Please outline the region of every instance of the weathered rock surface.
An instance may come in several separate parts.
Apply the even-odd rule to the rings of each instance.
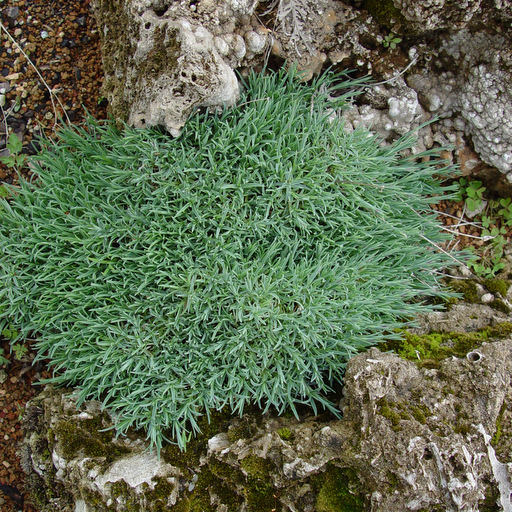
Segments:
[[[93,403],[86,403],[77,411],[72,395],[48,389],[27,406],[25,464],[44,499],[51,496],[51,505],[40,509],[47,511],[209,510],[218,512],[235,511],[272,511],[333,512],[338,510],[391,512],[428,510],[461,511],[512,510],[510,498],[512,470],[512,339],[484,344],[461,358],[448,358],[427,369],[375,348],[349,361],[340,407],[344,418],[303,414],[300,420],[248,412],[241,419],[218,413],[206,427],[203,436],[190,442],[187,452],[182,454],[172,444],[163,449],[161,459],[146,451],[147,442],[135,433],[126,438],[116,440],[108,429],[112,420]]]
[[[235,72],[262,67],[271,55],[275,66],[281,62],[296,63],[307,79],[328,66],[357,69],[382,81],[380,85],[369,87],[363,99],[349,115],[347,127],[362,125],[372,128],[388,142],[417,128],[434,115],[441,120],[420,130],[417,152],[438,145],[455,147],[452,157],[465,173],[487,173],[490,167],[507,176],[501,188],[508,190],[512,181],[512,98],[511,91],[512,39],[507,25],[512,17],[512,2],[508,0],[468,0],[462,4],[439,0],[378,2],[346,3],[333,0],[279,0],[275,2],[252,0],[202,0],[195,2],[160,0],[95,0],[97,18],[101,33],[105,75],[104,94],[109,99],[114,116],[138,127],[163,126],[176,136],[192,111],[201,107],[233,106],[238,98],[239,85]],[[394,50],[385,39],[396,33],[402,40]]]
[[[239,86],[234,70],[248,53],[253,55],[263,52],[267,43],[267,30],[252,30],[248,22],[248,15],[252,13],[256,2],[227,0],[216,2],[202,1],[197,3],[156,0],[124,0],[114,3],[108,0],[97,0],[95,9],[101,32],[105,78],[104,88],[115,116],[137,127],[163,126],[176,136],[190,114],[198,107],[231,106],[238,100]]]
[[[509,1],[495,0],[491,2],[485,2],[481,0],[463,0],[455,3],[448,0],[425,0],[421,1],[407,0],[393,0],[392,5],[398,11],[396,15],[403,17],[407,22],[408,26],[416,33],[422,34],[426,32],[440,29],[459,30],[475,23],[494,23],[508,20],[512,15],[512,10]]]

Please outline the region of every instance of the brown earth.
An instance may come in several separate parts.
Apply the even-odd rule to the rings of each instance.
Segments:
[[[0,157],[5,147],[5,132],[15,132],[23,142],[23,153],[32,154],[38,149],[37,139],[42,132],[51,137],[59,123],[58,117],[67,118],[73,123],[82,121],[86,111],[98,118],[105,118],[107,102],[101,98],[102,72],[98,33],[89,0],[0,0],[1,23],[0,94],[4,94],[5,102],[0,113]],[[9,351],[9,340],[1,339],[0,343],[10,364],[0,366],[0,491],[0,512],[36,512],[35,508],[26,499],[22,506],[20,498],[25,498],[24,474],[21,469],[17,449],[22,437],[20,418],[25,404],[41,387],[34,384],[40,379],[49,376],[42,364],[31,366],[34,354],[31,350],[19,360]],[[19,177],[12,170],[0,163],[0,182],[16,183]],[[30,174],[29,168],[22,168],[22,174]]]

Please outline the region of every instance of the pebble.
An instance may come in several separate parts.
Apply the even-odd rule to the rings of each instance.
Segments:
[[[11,466],[11,465],[8,461],[4,461],[1,463],[5,466],[3,467],[10,468]]]
[[[11,6],[6,9],[6,15],[9,19],[13,20],[17,18],[20,12],[18,7],[16,6]]]
[[[42,39],[45,39],[49,37],[49,33],[45,30],[41,31],[40,35]]]

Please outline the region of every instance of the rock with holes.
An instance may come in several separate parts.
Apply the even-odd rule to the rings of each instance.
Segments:
[[[104,92],[108,99],[114,116],[137,127],[163,126],[176,136],[190,114],[199,107],[232,106],[238,98],[239,86],[234,70],[248,53],[253,56],[264,52],[268,41],[266,30],[251,27],[249,20],[257,1],[235,0],[188,2],[172,2],[168,0],[122,0],[118,3],[107,0],[96,0],[95,11],[101,35],[105,77]]]
[[[392,22],[401,26],[403,30],[410,31],[417,35],[438,30],[447,30],[454,31],[474,25],[483,24],[495,24],[507,22],[512,18],[512,3],[508,0],[493,0],[489,1],[477,0],[462,0],[455,2],[448,0],[424,0],[420,1],[408,0],[394,0],[390,2],[379,2],[371,0],[367,2],[371,12],[383,22]]]
[[[512,339],[484,343],[473,337],[463,353],[458,345],[455,358],[449,354],[454,341],[444,336],[444,360],[417,351],[416,363],[374,348],[353,358],[348,364],[340,406],[343,418],[300,409],[300,420],[290,416],[280,417],[253,409],[240,417],[224,412],[212,414],[210,424],[203,418],[201,436],[190,441],[184,454],[171,444],[164,447],[159,457],[149,451],[144,433],[132,432],[126,437],[116,439],[111,429],[113,419],[93,401],[77,407],[71,392],[48,388],[29,403],[25,417],[24,468],[28,474],[34,500],[42,512],[66,512],[191,510],[228,511],[332,512],[339,510],[387,512],[432,510],[457,511],[511,510],[512,442]],[[511,332],[504,323],[503,332]]]

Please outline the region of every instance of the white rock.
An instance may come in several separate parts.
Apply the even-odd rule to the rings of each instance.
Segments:
[[[257,54],[262,52],[264,50],[266,43],[266,37],[262,34],[258,33],[254,31],[251,31],[245,34],[245,39],[247,46],[247,51]]]
[[[139,454],[133,455],[127,458],[123,458],[113,463],[107,471],[96,478],[95,483],[98,487],[104,487],[107,482],[115,482],[123,479],[130,487],[135,488],[145,483],[153,490],[155,484],[152,480],[158,476],[163,476],[167,474],[170,466],[157,457],[156,452],[147,452]]]
[[[208,440],[208,452],[210,453],[215,452],[219,452],[228,447],[231,443],[228,438],[227,433],[220,433]]]
[[[75,512],[89,512],[89,508],[84,500],[81,499],[77,499],[75,503]]]
[[[481,302],[485,304],[491,303],[494,299],[494,296],[490,293],[485,293],[481,298]]]

